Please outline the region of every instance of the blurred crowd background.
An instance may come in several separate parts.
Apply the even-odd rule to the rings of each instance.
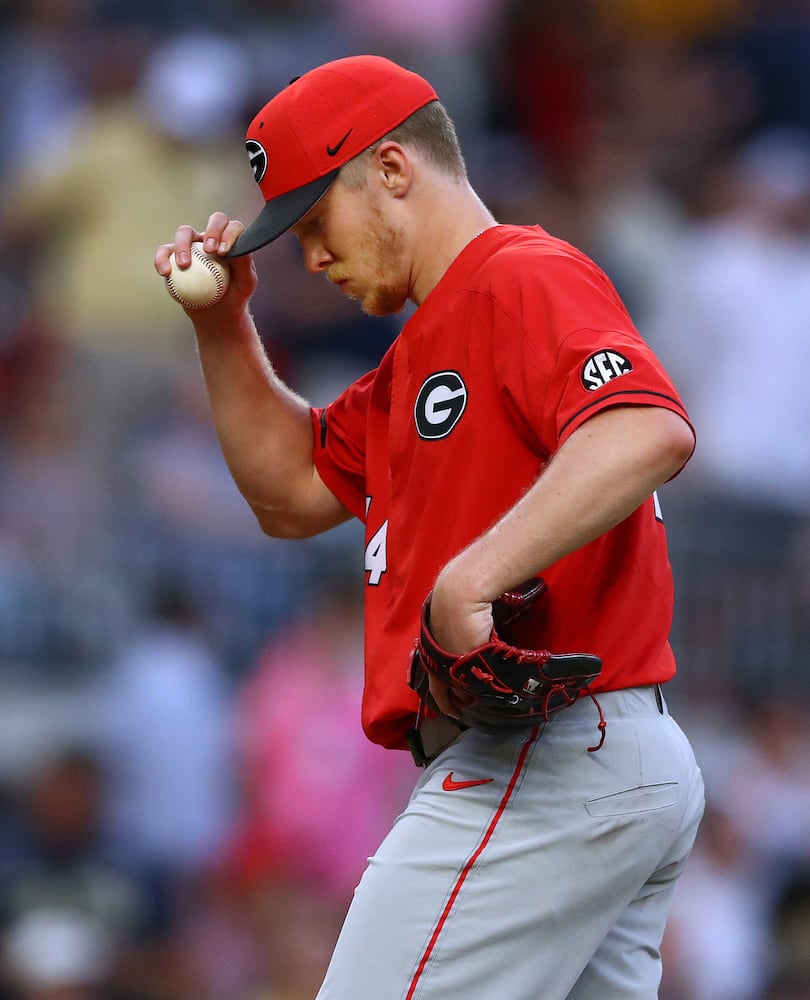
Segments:
[[[661,491],[678,593],[673,641],[681,668],[667,698],[695,744],[707,782],[707,814],[667,932],[663,1000],[807,1000],[810,996],[810,162],[810,2],[804,0],[118,0],[4,0],[0,5],[0,788],[0,997],[4,1000],[312,1000],[362,864],[406,800],[417,773],[408,755],[374,748],[360,733],[362,536],[357,524],[304,543],[264,538],[231,483],[213,435],[188,321],[151,269],[154,251],[183,222],[202,227],[212,209],[251,219],[261,207],[243,150],[245,123],[289,79],[330,58],[361,52],[389,55],[430,78],[458,124],[473,183],[501,221],[537,223],[583,248],[612,276],[640,329],[670,369],[698,427],[699,447],[686,471]],[[324,403],[378,361],[403,319],[366,319],[325,283],[304,274],[294,242],[283,240],[258,254],[257,322],[281,374],[313,403]]]

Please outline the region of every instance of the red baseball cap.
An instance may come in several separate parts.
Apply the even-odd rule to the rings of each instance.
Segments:
[[[247,130],[246,145],[251,167],[266,203],[261,213],[238,238],[228,256],[239,256],[253,252],[285,233],[322,197],[336,178],[340,167],[394,129],[418,109],[439,98],[433,88],[424,78],[382,57],[361,54],[329,62],[298,77],[259,111]]]

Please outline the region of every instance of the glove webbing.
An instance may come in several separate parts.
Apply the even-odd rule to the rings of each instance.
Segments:
[[[429,684],[429,671],[426,665],[427,657],[424,647],[420,648],[417,640],[414,645],[408,672],[408,685],[419,695],[419,704],[415,726],[407,735],[409,747],[419,766],[424,766],[431,761],[424,753],[419,736],[419,730],[429,710],[437,714],[442,714],[430,695]],[[583,692],[589,696],[599,713],[599,720],[597,725],[600,735],[598,743],[587,748],[589,753],[597,752],[605,743],[607,723],[599,701],[589,687],[581,688],[573,697],[562,683],[549,688],[540,704],[540,717],[547,722],[550,714],[549,701],[554,694],[561,694],[566,702],[566,707],[577,701]],[[468,728],[460,722],[454,719],[462,731]],[[473,668],[473,673],[477,672],[480,668]],[[489,680],[487,675],[480,679]],[[512,689],[505,689],[508,693]]]

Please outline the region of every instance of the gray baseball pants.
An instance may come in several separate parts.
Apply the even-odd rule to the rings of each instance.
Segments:
[[[607,725],[605,743],[596,753],[598,711],[587,697],[535,728],[492,737],[469,729],[448,746],[423,773],[408,804],[368,866],[358,887],[317,1000],[655,1000],[661,976],[660,945],[673,890],[693,844],[703,809],[703,783],[689,743],[654,687],[598,694]]]

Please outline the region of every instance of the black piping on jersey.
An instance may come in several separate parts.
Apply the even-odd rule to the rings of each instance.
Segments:
[[[682,412],[682,404],[675,398],[662,393],[640,389],[638,390],[623,390],[608,394],[586,405],[571,416],[561,428],[559,433],[562,434],[569,425],[571,423],[588,410],[603,403],[605,399],[611,398],[615,396],[620,396],[641,395],[658,397],[676,405]]]
[[[320,434],[320,444],[321,448],[325,448],[326,445],[327,429],[325,410],[321,411],[320,420],[321,429]]]

